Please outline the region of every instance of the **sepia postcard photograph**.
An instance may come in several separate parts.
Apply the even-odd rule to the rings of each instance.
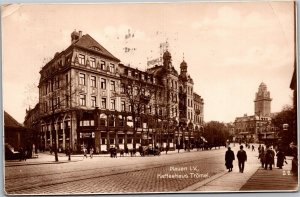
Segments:
[[[293,1],[193,1],[159,2],[32,4],[2,4],[1,9],[3,132],[3,195],[74,195],[179,193],[274,192],[298,192],[297,75],[297,2]]]

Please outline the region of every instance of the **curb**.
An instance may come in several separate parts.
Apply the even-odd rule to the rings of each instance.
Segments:
[[[59,164],[63,163],[76,162],[81,161],[83,160],[78,160],[74,161],[72,160],[70,161],[57,161],[59,162],[52,161],[44,162],[28,163],[16,163],[18,164],[5,165],[5,167],[11,167],[20,166],[35,165],[51,164]]]
[[[205,185],[226,174],[227,174],[227,171],[223,171],[223,172],[216,174],[204,180],[189,186],[179,191],[183,192],[188,191],[190,192],[196,190],[196,189]]]

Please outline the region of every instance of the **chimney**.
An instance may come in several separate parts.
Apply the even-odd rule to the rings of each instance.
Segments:
[[[82,31],[79,31],[79,38],[83,37],[82,36]]]
[[[77,41],[80,37],[78,36],[80,36],[78,32],[75,30],[71,33],[71,42],[73,43]],[[80,33],[82,32],[80,31],[79,31]]]

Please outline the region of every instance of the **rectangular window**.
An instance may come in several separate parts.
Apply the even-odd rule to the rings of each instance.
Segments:
[[[56,101],[57,108],[60,108],[60,97],[57,97],[57,103]]]
[[[101,78],[101,89],[106,89],[106,79]]]
[[[102,70],[106,70],[105,67],[106,62],[102,60],[101,59],[100,69]]]
[[[118,141],[119,144],[123,144],[123,139],[121,138],[119,138]]]
[[[114,110],[115,110],[115,100],[113,99],[111,99],[111,109]]]
[[[96,107],[96,96],[91,96],[91,105],[92,107]]]
[[[44,112],[47,112],[48,111],[48,107],[47,102],[44,102]]]
[[[102,145],[106,144],[106,139],[104,138],[101,139],[101,144],[104,144]]]
[[[129,105],[129,112],[133,111],[132,110],[132,105]]]
[[[69,107],[69,96],[67,94],[65,99],[66,99],[65,103],[66,101],[66,107]]]
[[[96,68],[96,62],[95,58],[90,58],[90,65],[92,68]]]
[[[96,76],[91,76],[91,87],[96,87]]]
[[[132,74],[131,70],[128,70],[128,76],[132,76]]]
[[[125,101],[122,101],[121,104],[121,110],[124,111],[125,111]]]
[[[115,91],[115,81],[111,81],[111,91]]]
[[[86,95],[82,95],[81,93],[80,98],[80,105],[82,106],[86,106]]]
[[[110,139],[110,144],[114,144],[114,139]]]
[[[66,83],[67,85],[69,83],[69,79],[68,74],[65,75]]]
[[[102,98],[102,100],[101,104],[103,109],[106,109],[106,98]]]
[[[94,126],[95,124],[94,125],[94,120],[91,120],[90,122],[90,126]]]
[[[115,73],[115,65],[111,63],[110,66],[110,71],[111,73]]]
[[[121,90],[120,88],[121,93],[125,93],[125,84],[123,83],[121,83]]]
[[[81,85],[85,85],[85,74],[81,73],[79,75],[79,84]]]
[[[85,55],[79,54],[79,64],[85,65]]]
[[[54,81],[56,81],[54,83],[56,84],[54,85],[56,90],[57,89],[58,89],[60,85],[59,82],[59,77],[55,77]]]
[[[150,104],[148,107],[148,113],[151,114],[152,112],[152,108]]]

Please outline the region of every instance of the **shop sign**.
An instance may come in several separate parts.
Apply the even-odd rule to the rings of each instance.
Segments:
[[[90,137],[94,138],[95,136],[94,132],[90,133],[80,133],[80,138],[92,138]]]

